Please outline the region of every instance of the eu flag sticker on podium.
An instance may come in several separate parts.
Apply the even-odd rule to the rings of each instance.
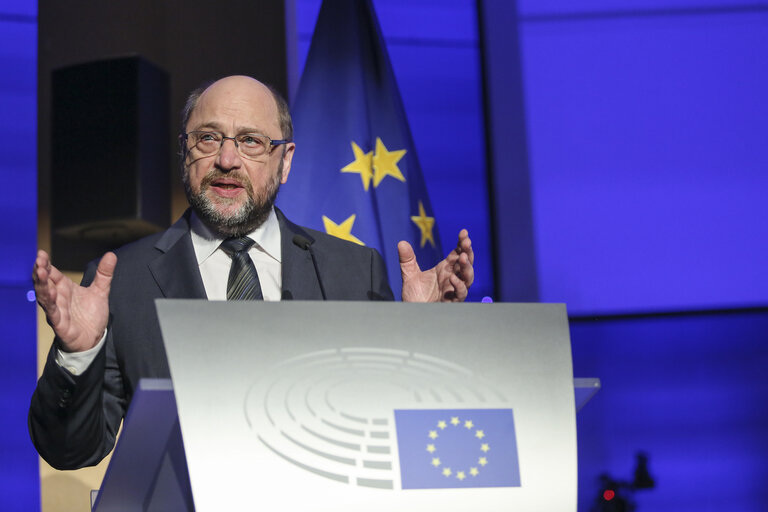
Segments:
[[[411,409],[394,411],[400,464],[402,489],[505,487],[520,487],[520,475],[512,409]]]

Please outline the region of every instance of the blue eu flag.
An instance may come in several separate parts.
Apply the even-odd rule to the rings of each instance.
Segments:
[[[397,291],[400,277],[397,243],[401,240],[410,241],[421,268],[430,268],[442,259],[442,252],[434,217],[400,96],[370,0],[335,0],[323,2],[293,109],[296,149],[288,182],[281,190],[278,202],[289,218],[295,222],[365,246],[376,248],[386,260],[389,281]]]
[[[435,409],[431,410],[395,410],[395,420],[400,464],[402,489],[486,487],[515,487],[521,485],[512,409]]]

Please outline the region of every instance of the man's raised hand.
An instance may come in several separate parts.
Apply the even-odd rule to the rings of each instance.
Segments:
[[[49,255],[44,251],[40,250],[35,261],[32,277],[37,301],[46,314],[46,320],[62,343],[61,349],[67,352],[80,352],[94,347],[102,337],[107,325],[109,313],[108,299],[112,278],[117,261],[116,255],[111,252],[106,253],[99,262],[96,274],[90,286],[84,287],[76,284],[51,264]]]
[[[474,254],[468,233],[465,229],[460,232],[456,249],[450,252],[447,257],[430,270],[421,271],[415,257],[413,249],[407,241],[399,241],[398,248],[403,284],[402,297],[403,302],[460,302],[466,299],[469,288],[474,280]]]

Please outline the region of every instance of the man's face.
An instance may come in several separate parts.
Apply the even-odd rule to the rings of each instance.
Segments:
[[[188,142],[184,164],[183,180],[187,197],[194,211],[205,223],[225,236],[242,236],[254,230],[265,221],[273,205],[280,185],[286,182],[289,173],[294,147],[294,143],[278,146],[255,160],[243,158],[232,140],[226,139],[218,154],[203,156]],[[271,92],[261,83],[248,77],[237,76],[225,78],[216,82],[203,92],[186,126],[186,131],[213,131],[231,137],[246,133],[262,134],[274,140],[283,138],[279,124],[277,106]]]

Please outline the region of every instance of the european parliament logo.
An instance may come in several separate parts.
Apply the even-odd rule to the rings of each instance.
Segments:
[[[245,402],[246,419],[260,442],[273,455],[308,473],[343,484],[383,490],[512,487],[521,487],[514,416],[508,400],[493,383],[463,366],[431,355],[409,351],[379,348],[351,347],[307,353],[282,362],[261,375],[248,392]]]
[[[432,410],[395,410],[395,420],[397,433],[402,489],[413,489],[468,487],[505,487],[520,486],[520,477],[515,436],[513,413],[512,409],[436,409]]]

